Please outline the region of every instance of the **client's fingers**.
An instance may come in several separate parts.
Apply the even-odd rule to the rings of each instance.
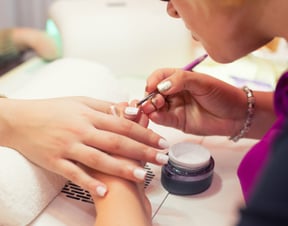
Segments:
[[[92,193],[102,197],[107,193],[108,189],[106,185],[100,181],[90,175],[85,171],[81,165],[69,160],[64,160],[62,159],[58,165],[58,172],[62,172],[62,176],[76,184],[82,188]]]
[[[92,147],[82,145],[77,148],[75,148],[73,152],[71,151],[69,158],[73,160],[81,163],[92,169],[106,173],[112,175],[117,176],[128,179],[134,181],[143,181],[145,178],[146,172],[143,167],[137,166],[134,164],[130,164],[121,159],[117,159],[111,155]],[[146,159],[142,155],[137,158],[130,153],[124,151],[124,155],[122,151],[121,155],[125,160],[125,158],[138,159]],[[158,161],[167,162],[168,158],[166,154],[159,152],[158,157],[156,157]],[[119,155],[119,153],[113,153],[113,154]],[[147,153],[142,153],[145,154]]]
[[[97,141],[101,142],[105,145],[114,145],[120,147],[124,147],[127,145],[123,141],[131,141],[135,140],[151,147],[160,148],[167,148],[161,146],[159,142],[163,138],[159,135],[154,132],[143,127],[136,123],[126,119],[119,117],[113,117],[110,115],[104,114],[100,114],[95,111],[94,119],[91,119],[94,126],[86,129],[86,136],[88,140],[87,142],[94,145],[91,146],[101,147],[97,145]],[[124,146],[120,146],[117,142],[122,142]],[[112,141],[109,143],[106,141],[108,140]],[[105,148],[104,148],[104,150],[110,150]],[[92,137],[94,139],[88,139]],[[104,140],[100,140],[101,137]]]

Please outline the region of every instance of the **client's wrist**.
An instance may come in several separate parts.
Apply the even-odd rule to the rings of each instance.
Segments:
[[[93,171],[92,176],[96,178],[102,182],[107,186],[108,190],[107,194],[110,193],[110,196],[113,191],[113,194],[120,192],[124,192],[124,194],[127,189],[132,189],[132,190],[137,188],[138,184],[143,184],[143,181],[139,182],[137,182],[118,176],[106,174],[98,171]],[[120,164],[130,164],[135,167],[142,169],[142,165],[140,161],[138,161],[123,157],[115,155],[112,156],[116,158],[120,161],[121,159],[122,163]],[[98,199],[102,197],[96,196],[95,192],[90,192],[94,194],[92,195],[93,199]]]

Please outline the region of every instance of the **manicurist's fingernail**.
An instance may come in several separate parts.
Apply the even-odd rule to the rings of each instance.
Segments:
[[[103,197],[104,197],[107,192],[107,188],[104,186],[101,185],[96,187],[96,192],[98,196]]]
[[[156,157],[156,161],[160,164],[167,164],[169,159],[169,156],[163,153],[157,153]]]
[[[166,81],[159,83],[157,86],[158,91],[161,92],[167,91],[167,90],[171,88],[172,84],[171,81]]]
[[[146,171],[143,169],[138,168],[134,170],[133,173],[134,177],[141,180],[144,180],[146,176]]]
[[[131,115],[137,115],[139,111],[139,108],[133,107],[126,107],[124,111],[126,113],[124,114]]]
[[[162,149],[166,149],[170,146],[168,142],[168,141],[162,138],[161,138],[158,143],[159,147],[164,148]]]

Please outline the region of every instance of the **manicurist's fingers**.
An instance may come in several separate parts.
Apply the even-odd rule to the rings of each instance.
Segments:
[[[164,96],[160,94],[156,94],[156,95],[144,103],[143,103],[141,107],[142,111],[146,114],[149,114],[156,111],[162,111],[162,108],[167,104]]]
[[[185,91],[188,91],[190,94],[198,96],[205,95],[210,91],[217,85],[217,82],[221,83],[221,81],[217,79],[202,73],[187,71],[185,71],[181,69],[176,69],[174,74],[160,82],[157,86],[157,90],[164,96],[177,94],[177,93]]]
[[[164,69],[159,69],[155,71],[147,78],[146,85],[146,92],[149,93],[153,92],[153,91],[157,90],[157,85],[164,80],[167,79],[173,75],[174,75],[176,69],[174,68],[166,68]]]

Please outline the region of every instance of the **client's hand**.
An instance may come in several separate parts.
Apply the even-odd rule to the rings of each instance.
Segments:
[[[17,150],[33,162],[49,170],[59,174],[81,186],[86,190],[98,192],[99,195],[104,195],[106,191],[106,186],[100,181],[92,176],[80,167],[79,164],[84,165],[98,171],[109,174],[136,181],[143,181],[145,176],[146,172],[142,167],[136,166],[115,158],[111,154],[117,155],[158,164],[165,164],[167,161],[167,156],[159,150],[165,147],[165,140],[152,131],[132,121],[111,115],[111,103],[83,97],[67,97],[65,98],[60,98],[41,100],[23,100],[1,99],[0,104],[1,113],[0,120],[0,135],[1,133],[0,145],[12,148]]]

